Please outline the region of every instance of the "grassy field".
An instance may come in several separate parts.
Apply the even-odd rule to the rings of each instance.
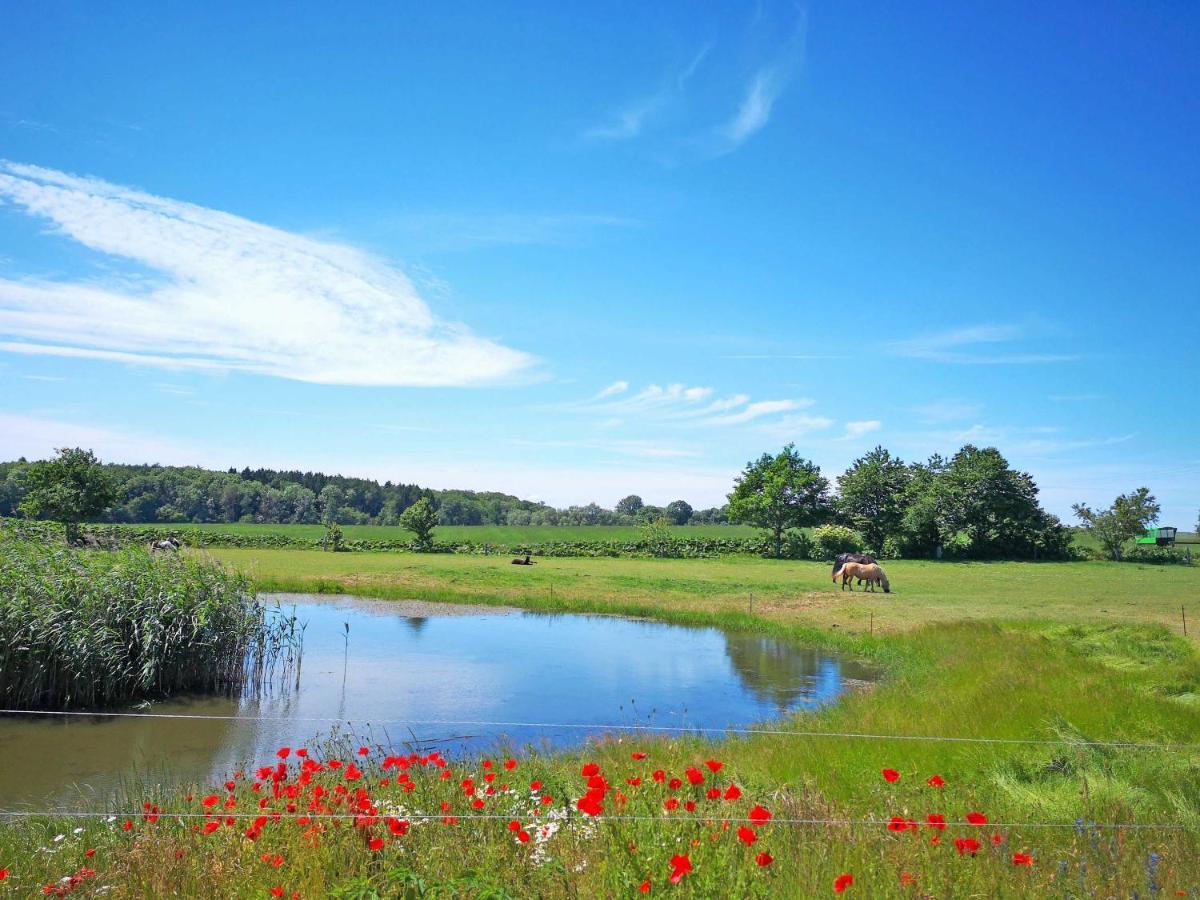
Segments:
[[[1097,563],[979,564],[891,562],[892,595],[834,592],[823,564],[756,560],[545,560],[526,570],[492,558],[402,554],[332,554],[313,551],[218,549],[210,554],[249,575],[261,587],[355,592],[383,596],[516,604],[541,609],[624,612],[786,635],[877,660],[887,673],[879,685],[826,709],[781,723],[819,736],[762,734],[711,741],[624,735],[574,754],[520,754],[516,794],[464,795],[461,778],[484,784],[480,760],[452,761],[447,781],[414,763],[411,792],[345,747],[322,751],[361,762],[365,776],[352,784],[380,815],[356,828],[264,816],[261,832],[247,840],[244,819],[224,827],[218,807],[210,836],[146,814],[113,824],[46,819],[0,832],[0,867],[19,860],[24,893],[84,862],[100,871],[79,889],[112,885],[109,896],[264,896],[277,886],[283,896],[639,896],[646,881],[652,896],[832,896],[836,877],[853,875],[846,897],[1200,896],[1200,660],[1194,643],[1179,636],[1181,604],[1200,623],[1200,570]],[[604,816],[594,821],[574,810],[542,850],[526,784],[534,779],[562,805],[587,790],[581,767],[598,763],[606,783]],[[222,807],[270,814],[298,795],[301,813],[311,809],[312,785],[347,785],[327,769],[302,786],[293,767],[278,801],[237,781]],[[130,804],[200,810],[201,789],[190,802],[148,790]],[[1088,739],[1187,744],[1169,749],[1091,746]],[[740,800],[708,799],[705,788],[739,785]],[[931,735],[1061,743],[942,742]],[[389,813],[415,820],[402,837],[385,825]],[[766,826],[745,822],[756,803],[776,817]],[[694,868],[671,884],[672,861],[683,855]],[[462,816],[455,825],[414,819],[428,812]],[[675,790],[649,777],[657,768],[685,782]],[[697,803],[695,815],[663,805],[672,797]],[[915,740],[838,737],[839,732],[919,737]],[[527,844],[505,826],[509,817],[536,837]],[[919,829],[888,830],[891,816],[921,824]],[[471,820],[473,796],[495,820]],[[736,839],[738,825],[752,828],[753,847]],[[924,823],[932,813],[950,823],[943,832]],[[706,783],[690,787],[686,768],[697,768]],[[988,825],[967,824],[971,811],[985,814]],[[725,764],[717,775],[703,765],[712,758]],[[941,789],[925,783],[935,773],[946,781]]]
[[[908,630],[927,623],[967,620],[1033,620],[1069,623],[1153,623],[1181,631],[1181,607],[1186,605],[1200,634],[1200,567],[1103,563],[967,563],[891,561],[886,566],[893,593],[841,592],[830,580],[830,567],[822,563],[736,557],[706,560],[613,559],[541,559],[532,567],[511,566],[507,558],[397,553],[338,554],[286,549],[212,548],[207,553],[246,574],[262,589],[357,593],[386,598],[507,603],[542,609],[603,611],[656,616],[749,614],[766,621],[861,633],[873,626],[878,633]]]
[[[434,533],[438,542],[494,542],[499,544],[540,543],[560,541],[617,541],[638,539],[640,532],[637,526],[438,526]],[[178,528],[232,534],[277,534],[318,541],[325,533],[323,525],[293,524],[229,524],[217,523],[193,524],[182,523]],[[758,532],[749,526],[735,525],[672,526],[673,533],[680,538],[753,538]],[[412,533],[396,526],[347,525],[342,527],[347,540],[412,540]]]

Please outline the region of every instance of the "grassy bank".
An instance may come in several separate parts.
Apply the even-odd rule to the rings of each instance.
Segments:
[[[408,554],[334,554],[295,550],[212,548],[211,556],[246,574],[259,589],[358,593],[375,597],[505,603],[546,610],[577,610],[665,616],[753,615],[758,620],[854,632],[908,630],[927,623],[967,620],[1041,620],[1068,623],[1154,623],[1181,632],[1181,605],[1200,631],[1200,568],[1104,563],[965,563],[890,561],[885,566],[893,587],[891,594],[840,591],[830,580],[830,567],[817,562],[766,560],[742,557],[705,560],[607,559],[542,559],[533,567],[512,566],[505,558]]]
[[[652,896],[832,896],[835,878],[853,875],[846,897],[1200,895],[1200,755],[1195,748],[1155,749],[1088,746],[1087,740],[1194,743],[1200,735],[1200,662],[1192,644],[1168,632],[1173,607],[1197,598],[1195,570],[1101,564],[987,565],[895,563],[888,566],[896,592],[888,596],[834,593],[825,566],[760,561],[556,560],[525,570],[487,559],[221,550],[214,555],[244,570],[259,586],[324,588],[385,596],[508,602],[539,608],[648,612],[666,618],[745,627],[838,644],[843,650],[887,661],[887,678],[876,688],[778,726],[818,732],[819,736],[760,734],[709,741],[626,735],[574,754],[520,754],[514,771],[472,760],[409,760],[380,772],[380,747],[361,758],[352,744],[312,752],[346,764],[300,776],[294,763],[277,786],[268,777],[256,792],[252,767],[227,790],[198,787],[190,796],[137,794],[117,821],[35,820],[0,830],[0,864],[24,893],[87,865],[80,892],[110,887],[109,896],[266,896],[276,886],[284,896],[639,896],[646,881]],[[589,788],[581,767],[595,761],[606,783],[600,818],[589,818],[573,805]],[[837,733],[1061,742],[1040,744],[852,738]],[[1172,824],[1183,828],[1108,829],[1092,823]],[[301,819],[322,812],[344,815],[352,802],[366,818]],[[672,860],[684,856],[692,868],[671,884]],[[876,636],[863,634],[862,613],[876,609]],[[489,771],[514,791],[483,792]],[[749,822],[756,803],[772,812],[770,823]],[[177,822],[165,811],[197,813],[201,818]],[[921,827],[888,830],[891,816]],[[751,828],[752,847],[737,839],[738,827]],[[929,815],[945,816],[945,831],[928,826]],[[350,762],[364,770],[361,779],[345,777]],[[987,825],[968,824],[973,811],[986,815]],[[690,785],[689,766],[705,781]],[[731,783],[742,796],[725,800]],[[745,603],[755,589],[754,616]]]

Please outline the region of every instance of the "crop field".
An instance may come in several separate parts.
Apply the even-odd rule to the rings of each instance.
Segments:
[[[434,537],[440,542],[460,541],[477,543],[492,542],[505,545],[559,541],[615,541],[636,539],[640,533],[637,526],[505,526],[482,525],[478,526],[438,526]],[[288,536],[308,540],[319,540],[325,533],[325,526],[312,524],[236,524],[213,523],[196,524],[180,523],[177,528],[235,535],[267,534]],[[756,530],[747,526],[733,525],[672,526],[673,535],[682,538],[747,538],[755,536]],[[398,526],[346,525],[341,527],[347,540],[411,540],[413,534]],[[152,527],[170,530],[171,524],[160,524]]]

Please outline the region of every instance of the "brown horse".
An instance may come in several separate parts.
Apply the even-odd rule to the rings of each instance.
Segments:
[[[882,588],[884,593],[890,593],[890,584],[881,567],[874,563],[866,564],[851,562],[846,562],[834,573],[832,580],[836,582],[840,575],[844,591],[849,584],[850,591],[854,591],[853,579],[858,579],[867,583],[867,590],[874,592],[875,585],[879,584]]]

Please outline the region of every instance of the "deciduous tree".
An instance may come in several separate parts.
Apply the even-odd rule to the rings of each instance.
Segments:
[[[784,533],[790,529],[819,524],[829,513],[828,482],[814,463],[799,456],[793,444],[789,444],[775,457],[768,453],[749,463],[735,482],[734,490],[729,495],[729,521],[744,523],[767,530],[773,535],[776,558],[781,556]]]

